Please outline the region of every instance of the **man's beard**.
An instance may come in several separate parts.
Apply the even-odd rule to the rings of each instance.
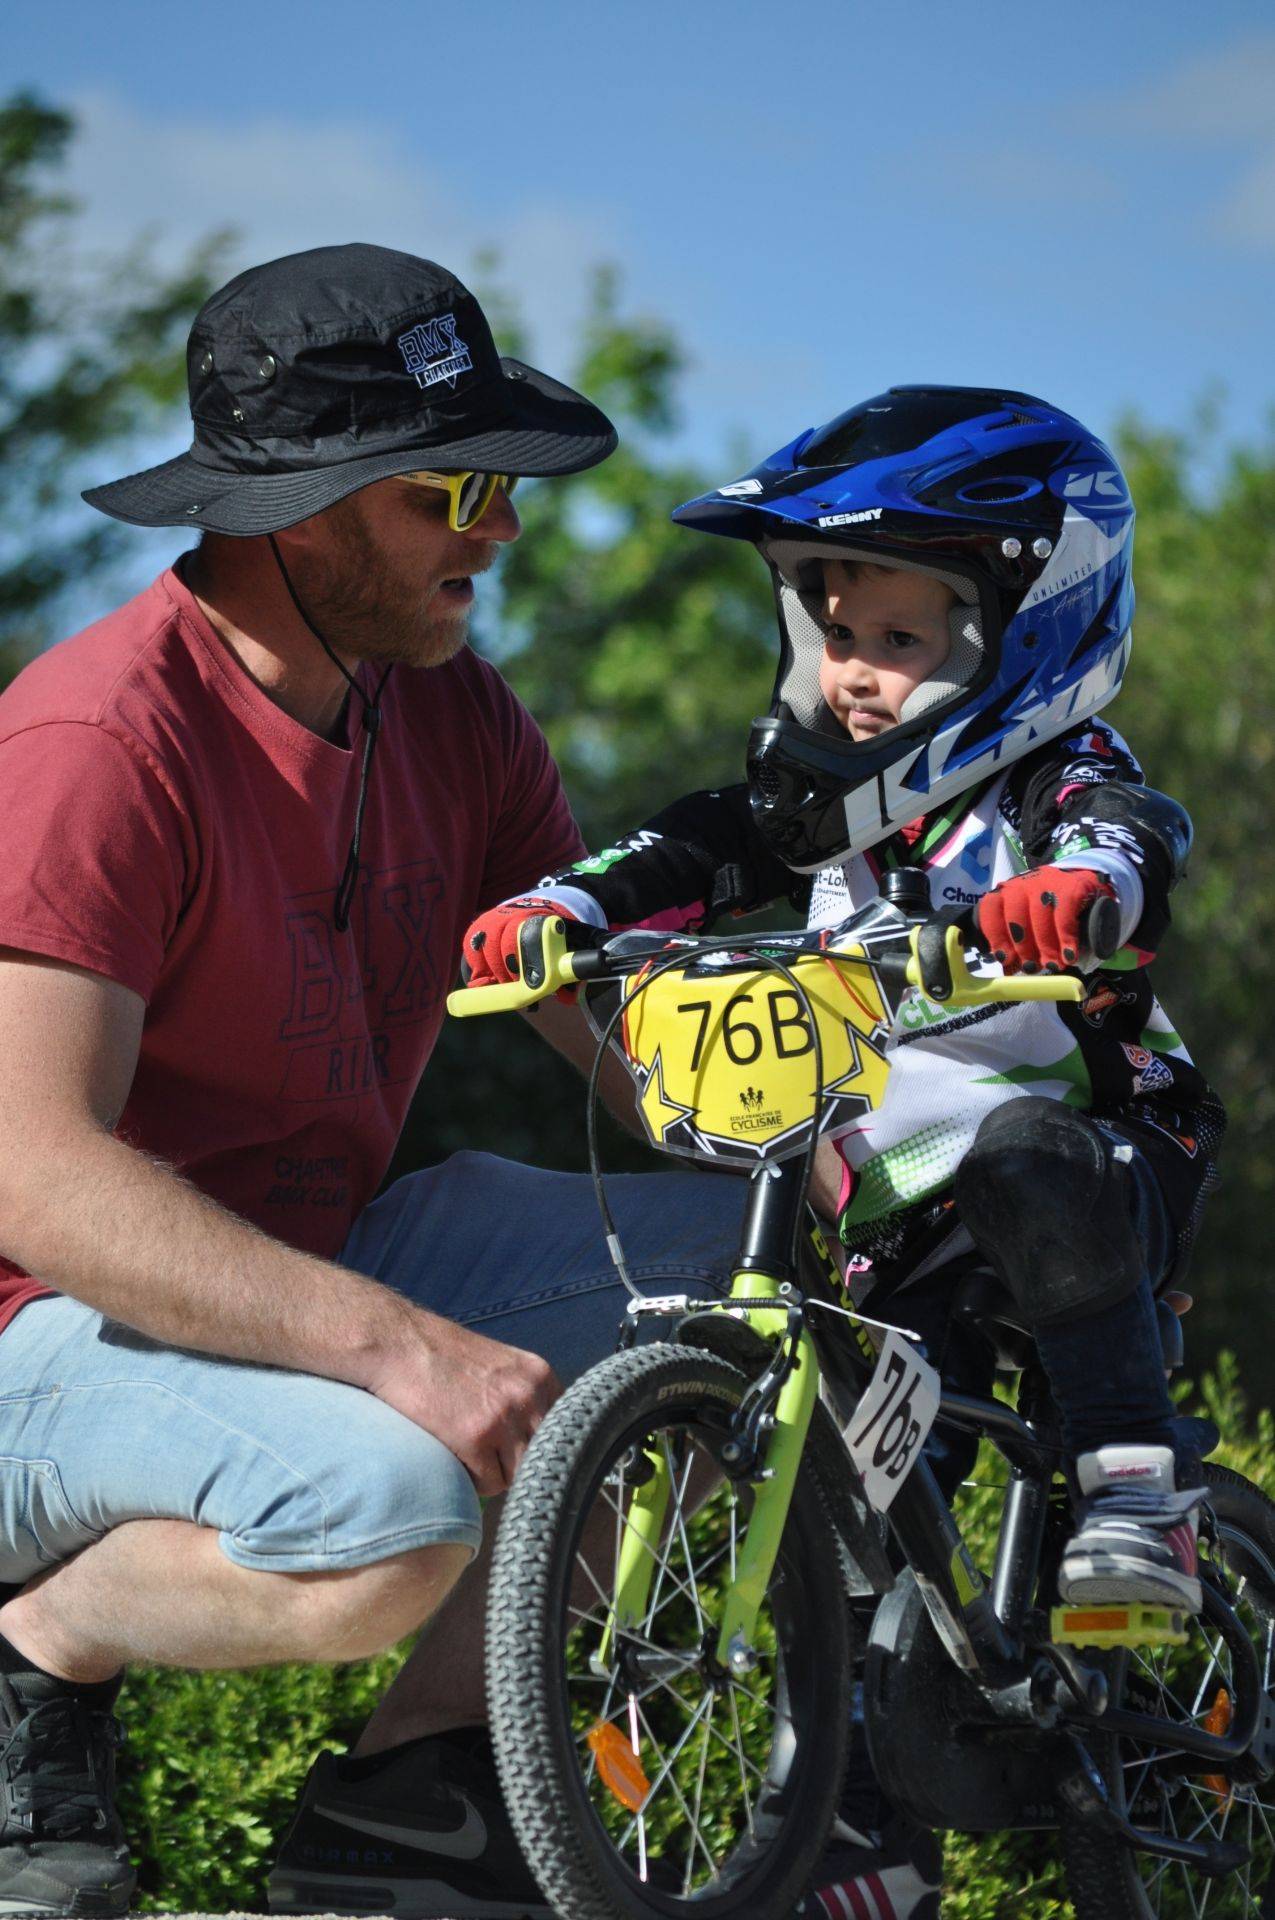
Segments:
[[[432,571],[422,582],[394,580],[355,497],[330,511],[330,541],[321,559],[316,557],[297,580],[297,590],[313,622],[333,649],[348,658],[421,667],[440,666],[463,649],[468,637],[469,607],[440,604],[435,593],[441,577]],[[470,577],[490,569],[498,551],[496,543],[464,543],[463,572],[451,577]]]

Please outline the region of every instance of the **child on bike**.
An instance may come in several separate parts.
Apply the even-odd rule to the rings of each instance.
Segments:
[[[829,929],[875,898],[883,871],[904,864],[926,871],[934,908],[965,915],[1006,972],[1080,970],[1088,990],[1079,1006],[1038,1003],[951,1012],[916,991],[901,998],[890,1039],[892,1073],[883,1106],[839,1137],[838,1235],[877,1292],[909,1280],[892,1316],[919,1330],[944,1377],[970,1391],[990,1382],[991,1360],[946,1311],[952,1270],[974,1250],[997,1271],[1039,1347],[1075,1470],[1076,1529],[1060,1560],[1060,1598],[1075,1604],[1140,1603],[1199,1610],[1195,1527],[1200,1465],[1176,1443],[1154,1301],[1186,1256],[1210,1180],[1223,1114],[1153,995],[1148,973],[1190,845],[1190,824],[1178,804],[1148,788],[1127,745],[1093,717],[1119,690],[1130,646],[1133,507],[1116,458],[1077,421],[1027,394],[955,387],[900,387],[862,403],[674,515],[683,525],[755,543],[773,575],[782,648],[770,713],[752,729],[744,785],[683,797],[618,845],[482,916],[464,941],[471,986],[509,978],[520,924],[546,908],[597,926],[702,929],[723,912],[746,913],[784,897]],[[1119,911],[1120,951],[1100,963],[1083,944],[1087,913],[1102,895]],[[921,1914],[934,1888],[918,1876],[889,1893],[899,1914]],[[940,1442],[934,1464],[949,1493],[968,1466],[968,1453]]]

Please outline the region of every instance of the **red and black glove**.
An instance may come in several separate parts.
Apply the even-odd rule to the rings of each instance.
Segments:
[[[479,916],[466,931],[462,944],[461,974],[466,987],[484,987],[520,979],[517,957],[521,929],[528,919],[553,914],[567,921],[578,918],[556,903],[536,896],[527,896],[500,903]]]
[[[978,927],[993,958],[1002,964],[1006,973],[1057,972],[1076,965],[1088,948],[1085,927],[1086,916],[1095,901],[1103,897],[1116,901],[1115,890],[1104,876],[1088,869],[1056,867],[1045,865],[1009,879],[984,896],[977,909]]]

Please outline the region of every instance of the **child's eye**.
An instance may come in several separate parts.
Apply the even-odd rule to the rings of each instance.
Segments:
[[[919,636],[903,630],[891,630],[887,636],[891,647],[897,650],[907,650],[920,644]]]

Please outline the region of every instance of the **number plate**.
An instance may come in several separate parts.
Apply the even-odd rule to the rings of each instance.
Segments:
[[[692,964],[644,983],[640,974],[625,984],[624,1052],[640,1092],[640,1112],[651,1140],[663,1150],[717,1163],[753,1166],[760,1159],[780,1159],[803,1150],[809,1138],[815,1098],[815,1040],[810,1017],[818,1027],[823,1074],[823,1125],[843,1124],[881,1104],[888,1078],[885,1050],[891,1017],[876,978],[864,968],[837,968],[827,956],[806,956],[792,962],[806,995],[806,1006],[782,976],[753,969]]]
[[[845,1431],[848,1449],[862,1477],[867,1498],[876,1511],[885,1513],[918,1460],[938,1409],[941,1387],[939,1373],[924,1359],[913,1343],[892,1330],[886,1337],[872,1379]]]

